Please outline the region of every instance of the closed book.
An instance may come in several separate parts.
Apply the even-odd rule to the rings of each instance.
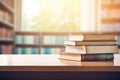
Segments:
[[[102,53],[100,54],[104,53],[102,54],[107,53],[118,53],[119,51],[118,46],[65,46],[65,52],[68,52],[78,54],[95,54]]]
[[[34,41],[34,36],[28,35],[30,36],[26,36],[24,37],[25,43],[26,44],[35,44]]]
[[[60,45],[64,44],[64,36],[56,36],[56,44]]]
[[[64,45],[71,45],[75,46],[79,45],[77,46],[82,45],[117,45],[117,42],[116,41],[112,41],[104,42],[105,41],[101,42],[103,41],[96,42],[96,41],[93,42],[89,41],[91,42],[87,41],[64,41]]]
[[[43,48],[43,54],[51,54],[51,49],[49,48]]]
[[[33,49],[30,48],[26,48],[26,54],[31,54],[33,52],[31,50]]]
[[[14,50],[14,54],[18,54],[18,48],[15,48]]]
[[[114,55],[113,57],[113,53],[105,54],[99,54],[101,53],[97,54],[76,54],[63,52],[60,52],[59,57],[61,59],[71,60],[78,61],[113,61]]]
[[[2,28],[0,28],[0,40],[2,37]]]
[[[26,54],[26,49],[25,48],[21,48],[21,54]]]
[[[35,44],[37,44],[38,45],[40,41],[39,36],[35,36]]]
[[[21,35],[17,35],[16,37],[15,35],[15,43],[18,44],[22,44],[22,36]]]
[[[32,54],[36,54],[35,48],[32,48]]]
[[[25,36],[21,36],[23,37],[21,38],[22,44],[25,44]]]
[[[0,54],[2,54],[2,45],[0,45]]]
[[[80,35],[70,35],[69,38],[70,41],[116,41],[116,37],[118,36],[114,35],[108,35],[102,34],[104,35],[96,34],[93,35],[91,34],[86,35],[88,34],[84,35],[86,34],[82,34]]]

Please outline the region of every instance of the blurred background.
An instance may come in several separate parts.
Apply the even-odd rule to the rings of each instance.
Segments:
[[[96,32],[100,33],[105,32],[120,32],[120,0],[0,0],[0,49],[0,53],[10,54],[14,53],[15,54],[37,54],[41,53],[46,54],[57,54],[62,50],[64,50],[64,41],[69,40],[69,36],[72,34],[80,34],[83,32]]]

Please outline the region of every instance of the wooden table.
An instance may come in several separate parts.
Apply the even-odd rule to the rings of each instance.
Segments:
[[[58,55],[1,55],[0,58],[0,62],[1,60],[2,62],[1,57],[7,59],[8,59],[8,64],[7,62],[4,66],[1,61],[0,64],[0,80],[5,80],[3,79],[12,80],[49,80],[53,79],[58,80],[78,80],[82,79],[87,80],[120,80],[120,66],[116,66],[115,67],[114,62],[83,62],[71,61],[58,59]],[[5,58],[6,57],[8,58]],[[3,60],[4,62],[4,59]]]

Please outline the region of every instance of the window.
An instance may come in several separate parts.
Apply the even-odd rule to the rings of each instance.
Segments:
[[[22,3],[22,30],[39,31],[80,31],[80,22],[81,18],[80,1],[82,0],[23,0]]]

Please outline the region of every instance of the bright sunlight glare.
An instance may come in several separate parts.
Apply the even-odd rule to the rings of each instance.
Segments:
[[[42,3],[38,3],[41,1],[37,0],[23,0],[23,4],[24,8],[23,11],[26,15],[27,18],[30,19],[34,16],[37,15],[38,11],[42,10],[44,8],[45,4],[41,2]]]

